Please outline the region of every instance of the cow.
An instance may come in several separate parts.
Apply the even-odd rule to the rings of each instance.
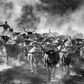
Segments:
[[[23,26],[23,30],[28,34],[26,35],[33,35],[33,34],[36,30],[38,28],[36,28],[32,31],[26,31],[26,30]]]
[[[7,65],[9,61],[8,62],[9,58],[13,58],[17,59],[17,57],[19,57],[23,56],[23,53],[25,49],[25,45],[24,47],[23,42],[20,41],[20,42],[16,40],[10,40],[6,42],[7,43],[2,44],[5,48],[7,56]]]
[[[28,60],[30,63],[31,71],[36,73],[37,72],[37,68],[40,62],[41,63],[42,62],[43,54],[43,53],[38,45],[38,42],[35,43],[35,42],[32,43],[32,47],[28,52]],[[35,71],[33,71],[33,67],[35,67]]]
[[[47,51],[40,45],[41,49],[45,52],[44,59],[45,64],[47,68],[49,76],[48,80],[50,81],[51,80],[51,76],[55,77],[56,66],[59,62],[60,58],[59,53],[59,51],[54,51],[51,47],[51,49]],[[52,73],[52,74],[51,75],[51,73]]]
[[[70,64],[74,63],[72,62],[76,63],[78,60],[80,63],[80,48],[82,48],[84,43],[80,44],[82,45],[77,46],[77,45],[67,47],[70,48],[67,50],[69,51],[64,54],[63,55],[62,59],[62,63],[65,68],[65,71],[67,68],[66,74],[67,72],[67,76],[69,74],[69,70]]]

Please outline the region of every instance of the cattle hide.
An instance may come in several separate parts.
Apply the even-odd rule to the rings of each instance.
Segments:
[[[7,44],[6,46],[5,44],[6,50],[7,56],[8,56],[12,58],[13,56],[13,58],[17,58],[17,57],[21,52],[22,54],[22,49],[24,48],[22,48],[16,44],[10,45],[12,44]]]

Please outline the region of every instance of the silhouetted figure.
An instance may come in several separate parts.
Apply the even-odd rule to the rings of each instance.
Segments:
[[[6,20],[5,23],[1,25],[0,26],[1,28],[2,26],[4,30],[3,30],[2,34],[4,35],[7,30],[9,29],[10,31],[10,27],[7,22]]]

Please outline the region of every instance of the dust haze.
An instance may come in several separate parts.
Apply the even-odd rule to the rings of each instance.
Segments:
[[[84,1],[82,0],[17,0],[19,1],[15,0],[0,0],[0,24],[1,24],[6,20],[7,20],[9,24],[14,30],[15,31],[19,31],[23,32],[23,27],[25,27],[29,32],[29,30],[33,30],[34,28],[38,28],[36,32],[42,33],[47,32],[49,32],[49,28],[51,32],[57,32],[59,34],[64,34],[73,35],[71,36],[78,34],[82,36],[83,35],[84,27],[83,29],[84,25]]]

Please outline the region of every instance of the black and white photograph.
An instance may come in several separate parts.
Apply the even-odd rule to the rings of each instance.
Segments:
[[[0,0],[0,84],[84,84],[84,0]]]

